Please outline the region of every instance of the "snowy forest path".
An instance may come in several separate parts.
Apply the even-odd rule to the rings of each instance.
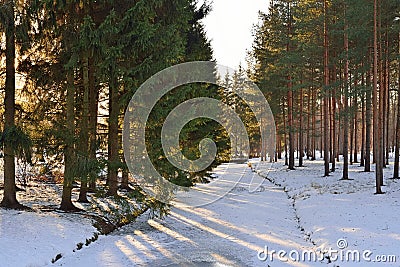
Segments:
[[[291,201],[287,196],[283,189],[264,179],[257,192],[249,193],[248,186],[254,174],[251,169],[246,167],[245,173],[241,181],[224,197],[208,205],[192,208],[181,207],[178,205],[173,207],[170,214],[165,220],[155,219],[150,219],[144,214],[135,222],[124,227],[110,235],[100,237],[98,241],[79,251],[71,257],[65,257],[55,263],[60,266],[122,266],[167,266],[171,267],[180,266],[310,266],[300,262],[285,262],[278,259],[277,252],[283,250],[288,253],[293,250],[300,252],[311,249],[310,243],[306,241],[298,225]],[[232,175],[228,172],[221,172],[221,165],[215,171],[219,177],[223,176],[228,177]],[[243,165],[233,164],[234,169],[243,169]],[[270,255],[266,257],[266,247]],[[276,254],[270,254],[274,250]]]

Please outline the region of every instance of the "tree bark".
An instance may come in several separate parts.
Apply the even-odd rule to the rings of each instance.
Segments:
[[[354,156],[354,163],[358,163],[358,110],[357,95],[357,91],[354,96],[353,102],[354,116],[354,147],[353,145],[354,152],[353,150]],[[356,90],[357,82],[355,82],[355,85],[354,90]]]
[[[372,123],[371,119],[372,121],[371,98],[370,82],[371,78],[370,75],[370,71],[368,71],[367,74],[367,83],[366,83],[368,90],[366,90],[366,125],[365,146],[365,162],[364,171],[366,172],[370,172],[371,170],[370,165],[371,167],[371,145]]]
[[[74,80],[74,72],[72,68],[71,70],[67,70],[67,79],[66,114],[66,128],[67,134],[65,139],[64,160],[64,175],[62,197],[60,209],[66,211],[75,211],[79,209],[74,206],[71,199],[74,177],[73,171],[75,167],[75,150],[74,145],[75,125],[74,102],[75,89]]]
[[[288,169],[292,170],[296,169],[294,167],[294,137],[293,132],[294,128],[293,121],[293,89],[292,78],[290,74],[289,74],[287,80],[288,78],[288,83],[287,85],[288,91],[287,95],[288,99],[288,117],[289,139],[289,160]],[[291,11],[290,2],[288,2],[288,12],[289,16],[288,20],[288,35],[287,52],[291,51],[290,44],[291,26]]]
[[[288,148],[287,139],[287,129],[285,113],[285,105],[283,100],[283,106],[282,110],[283,114],[284,133],[284,147],[285,157],[284,155],[285,161],[285,166],[288,166],[288,153],[287,146]]]
[[[95,76],[94,60],[92,56],[89,60],[89,127],[88,131],[89,137],[89,158],[92,162],[96,160],[97,140],[97,128],[98,110],[99,94]],[[89,191],[94,192],[96,191],[96,182],[97,176],[95,173],[91,173],[89,177]]]
[[[303,89],[300,89],[300,105],[299,130],[299,167],[302,167],[303,165],[304,150],[303,139]]]
[[[122,171],[122,177],[121,182],[120,189],[122,189],[130,191],[133,189],[129,186],[129,170],[126,168],[125,167]],[[126,167],[126,163],[124,159],[124,164]]]
[[[4,131],[11,130],[15,127],[15,59],[16,55],[15,50],[15,35],[14,6],[14,1],[7,1],[6,8],[7,15],[9,19],[8,23],[5,27],[6,33],[6,70],[5,93],[4,106],[5,110],[4,117]],[[25,207],[19,203],[16,197],[15,170],[15,155],[11,143],[5,140],[4,145],[4,194],[0,206],[13,209],[22,209]]]
[[[387,114],[386,122],[385,129],[385,141],[386,139],[385,145],[386,143],[385,150],[385,165],[389,165],[389,126],[390,106],[390,100],[389,96],[390,92],[390,86],[389,57],[389,46],[388,31],[386,34],[386,47],[385,70],[386,83],[385,90],[385,106],[386,104],[385,114]]]
[[[364,167],[365,165],[365,93],[361,93],[361,121],[362,125],[361,134],[362,139],[361,142],[361,154],[360,163],[360,167]],[[364,74],[362,78],[362,84],[364,88]]]
[[[337,152],[336,147],[336,105],[336,89],[333,90],[332,101],[331,99],[332,103],[332,133],[331,137],[332,143],[332,154],[331,161],[332,165],[331,168],[331,172],[335,172],[336,168],[335,156]]]
[[[118,100],[118,90],[117,79],[115,71],[111,66],[110,76],[109,91],[109,122],[108,145],[108,183],[109,187],[107,195],[113,196],[117,195],[118,185],[118,173],[119,157],[118,130],[119,105]]]
[[[317,107],[316,106],[316,94],[315,90],[312,90],[312,103],[313,101],[312,110],[312,156],[311,160],[316,160],[316,122],[316,111]]]
[[[350,151],[349,149],[350,157],[350,165],[354,164],[353,163],[353,158],[354,140],[354,134],[355,136],[354,129],[354,123],[355,119],[352,114],[352,112],[349,112],[349,114],[351,114],[350,132]],[[350,96],[350,101],[352,104],[350,108],[351,111],[354,111],[354,96],[352,100]],[[355,88],[354,89],[355,91]]]
[[[288,90],[288,122],[289,150],[289,158],[288,169],[292,170],[296,169],[294,167],[294,145],[293,126],[293,95],[291,83],[291,80],[289,80]],[[291,79],[290,76],[289,79]]]
[[[329,46],[328,42],[327,15],[327,2],[328,1],[324,0],[324,16],[325,14],[324,23],[324,87],[325,85],[324,92],[324,102],[323,107],[324,119],[323,117],[324,125],[324,176],[329,176],[329,161],[330,163],[329,154],[329,146],[330,142],[329,137],[329,96],[328,92],[329,80]]]
[[[382,151],[382,132],[381,134],[382,127],[381,114],[381,110],[378,109],[377,105],[381,107],[380,104],[381,101],[378,102],[378,83],[377,79],[378,73],[378,51],[377,28],[377,0],[374,0],[374,10],[373,43],[373,94],[374,112],[373,116],[374,132],[374,151],[376,154],[375,158],[376,164],[375,179],[376,177],[376,194],[382,194],[381,186],[382,186],[381,182],[383,178]]]
[[[89,135],[88,131],[89,123],[89,57],[87,52],[85,52],[82,60],[83,64],[83,85],[84,91],[82,107],[82,117],[80,121],[81,126],[80,147],[81,157],[85,158],[85,162],[89,162],[87,160],[89,157]],[[85,203],[89,203],[87,198],[88,184],[88,173],[83,173],[80,175],[81,180],[81,184],[80,191],[78,199],[78,202]]]
[[[307,159],[309,160],[312,153],[311,150],[311,88],[308,89],[307,106],[307,139],[306,143],[307,151]]]
[[[397,102],[397,119],[396,128],[395,147],[395,152],[394,171],[393,178],[395,179],[399,179],[399,164],[400,158],[399,160],[400,154],[400,60],[398,63],[398,88],[397,93],[398,91]],[[400,32],[398,37],[399,51],[399,55],[400,53]]]
[[[348,144],[349,138],[348,134],[349,126],[349,111],[348,107],[349,93],[349,69],[348,46],[348,42],[347,23],[345,20],[344,37],[344,49],[346,53],[345,65],[344,74],[344,104],[343,111],[344,116],[343,121],[343,160],[344,158],[343,167],[343,174],[342,179],[345,180],[349,179],[348,172],[349,159],[348,158],[349,155],[348,150]]]

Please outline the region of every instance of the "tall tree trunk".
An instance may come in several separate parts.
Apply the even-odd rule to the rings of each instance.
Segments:
[[[82,157],[87,164],[89,156],[89,135],[88,131],[89,123],[89,59],[87,51],[84,55],[82,60],[83,64],[83,87],[84,91],[82,107],[82,117],[80,121],[81,126],[80,145],[79,149]],[[83,173],[79,175],[81,179],[81,184],[78,202],[85,203],[89,202],[87,198],[88,184],[88,173]]]
[[[336,171],[336,163],[335,161],[337,152],[336,125],[336,90],[334,87],[333,91],[332,100],[332,138],[331,136],[332,142],[332,166],[331,171],[334,172]],[[333,81],[335,80],[334,76],[336,75],[336,72],[337,71],[333,70],[333,75],[332,73]]]
[[[311,131],[310,126],[311,128],[311,113],[310,109],[311,101],[311,90],[309,87],[308,91],[307,104],[307,138],[306,140],[307,156],[308,161],[310,158],[311,152],[310,148],[311,144],[311,137],[310,135]]]
[[[377,78],[378,74],[378,51],[377,28],[377,0],[374,0],[374,10],[373,43],[373,103],[374,111],[373,115],[374,133],[374,153],[376,153],[375,159],[376,163],[376,169],[375,173],[376,183],[376,194],[382,194],[381,185],[382,187],[381,180],[383,179],[382,150],[381,148],[382,144],[382,132],[381,134],[382,126],[381,115],[378,113],[381,113],[377,106],[381,102],[380,100],[378,104],[378,82]]]
[[[342,151],[343,147],[342,136],[343,128],[342,123],[343,119],[342,116],[338,116],[338,122],[337,137],[336,135],[337,141],[337,148],[336,161],[339,162],[340,162],[340,155]],[[342,114],[343,110],[343,103],[342,97],[339,97],[337,103],[338,101],[338,114]],[[342,91],[342,88],[341,89]]]
[[[66,114],[66,126],[67,134],[65,142],[64,159],[64,175],[62,197],[60,209],[66,211],[72,211],[79,210],[73,204],[71,198],[72,190],[73,186],[74,176],[73,170],[75,169],[75,150],[74,145],[75,125],[74,102],[75,91],[74,78],[74,72],[71,68],[71,70],[67,70],[67,79]]]
[[[320,128],[319,126],[320,132],[319,142],[320,148],[319,147],[320,152],[320,158],[323,159],[324,157],[324,122],[324,99],[323,99],[320,105]]]
[[[293,131],[294,133],[293,126],[293,94],[292,89],[291,80],[289,80],[289,86],[288,84],[289,89],[288,94],[288,123],[289,151],[289,158],[288,169],[292,170],[296,169],[294,167],[294,140]],[[290,76],[289,79],[291,79]]]
[[[303,90],[301,87],[300,92],[300,104],[299,129],[299,167],[302,167],[303,165],[304,150],[303,139]]]
[[[335,172],[336,168],[336,163],[335,159],[336,147],[335,137],[336,133],[336,129],[335,122],[336,124],[335,115],[335,109],[336,102],[335,97],[336,91],[334,88],[333,93],[331,99],[331,109],[330,107],[331,113],[331,157],[330,159],[331,163],[331,172]]]
[[[369,90],[366,90],[366,125],[365,156],[365,162],[364,171],[366,172],[370,172],[371,168],[370,169],[371,163],[371,148],[372,126],[372,116],[373,116],[372,112],[371,93],[372,93],[370,89],[371,85],[370,80],[371,82],[371,79],[370,70],[367,71],[366,87]]]
[[[354,145],[353,147],[354,151],[353,150],[354,156],[354,163],[358,163],[358,105],[357,100],[358,102],[357,95],[358,95],[356,91],[355,92],[355,93],[353,101],[354,119]],[[357,82],[355,82],[354,86],[354,90],[357,90]]]
[[[392,116],[391,114],[392,120],[392,121],[390,129],[391,133],[391,138],[390,142],[391,146],[391,153],[393,153],[394,155],[396,143],[396,131],[397,113],[397,107],[398,91],[397,93],[392,95],[392,93],[391,92],[389,96],[391,103],[391,110]],[[389,91],[392,92],[392,90]]]
[[[288,164],[288,153],[287,146],[288,148],[287,139],[287,130],[285,109],[285,104],[283,100],[283,106],[282,110],[283,116],[284,132],[284,147],[285,157],[284,155],[285,161],[285,166],[289,165]]]
[[[5,119],[4,124],[5,131],[12,130],[15,126],[15,56],[16,58],[15,49],[15,32],[14,9],[14,1],[11,0],[6,3],[6,10],[9,21],[5,27],[6,33],[6,73],[5,96],[4,103],[5,111],[4,115]],[[11,143],[5,140],[4,145],[4,194],[0,206],[15,209],[21,209],[24,207],[18,201],[16,197],[15,170],[15,155]]]
[[[288,83],[287,85],[288,91],[287,95],[288,99],[288,118],[289,138],[289,162],[288,169],[292,170],[296,169],[294,167],[294,142],[293,111],[293,87],[291,74],[289,74],[287,80],[288,78]],[[292,29],[291,28],[291,9],[290,2],[288,2],[288,12],[289,16],[288,21],[288,35],[287,52],[290,52],[291,48],[290,39]]]
[[[324,176],[329,176],[329,161],[330,163],[329,154],[329,145],[330,141],[329,134],[329,96],[328,92],[329,80],[329,46],[328,42],[327,15],[327,0],[324,0],[324,16],[325,14],[324,23],[324,88],[324,100],[323,107],[324,119],[323,117],[324,125]]]
[[[119,110],[118,95],[118,90],[117,79],[115,71],[112,66],[110,73],[109,94],[109,122],[108,145],[108,183],[109,187],[107,195],[113,196],[117,195],[118,185],[118,166],[120,162],[119,158],[118,125]]]
[[[396,127],[395,148],[395,152],[394,171],[393,178],[395,179],[399,179],[399,164],[400,158],[399,160],[400,154],[400,61],[398,61],[398,88],[397,93],[398,91],[397,100],[397,120]],[[400,55],[400,32],[398,36],[399,53]]]
[[[276,162],[278,159],[282,159],[282,134],[279,132],[277,132],[277,151],[276,151],[277,158]]]
[[[378,56],[378,58],[381,52],[381,56],[378,60],[379,64],[378,73],[379,77],[378,81],[379,93],[379,114],[382,114],[382,118],[382,122],[379,122],[383,125],[381,126],[382,142],[381,151],[382,163],[382,167],[384,168],[386,167],[385,156],[386,138],[385,140],[386,131],[385,127],[386,123],[386,116],[383,116],[383,115],[386,111],[386,76],[384,75],[385,71],[384,60],[384,56],[382,53],[384,53],[381,42],[379,42],[378,51],[379,51]],[[383,184],[383,179],[381,182],[382,186]],[[381,34],[379,38],[377,39],[381,39]],[[377,32],[380,32],[379,28]],[[381,100],[382,97],[382,102]]]
[[[316,160],[316,133],[317,135],[316,124],[317,109],[316,104],[317,106],[316,99],[316,90],[313,90],[312,88],[312,104],[313,102],[312,109],[312,156],[311,160]]]
[[[92,56],[89,60],[89,127],[88,131],[89,137],[89,158],[92,162],[96,160],[97,140],[97,129],[98,109],[99,95],[95,75],[94,60]],[[96,189],[96,182],[97,176],[95,173],[91,173],[89,178],[89,190],[93,193]]]
[[[385,138],[386,142],[384,143],[386,144],[385,149],[385,165],[389,165],[389,145],[390,147],[389,138],[389,127],[390,107],[390,96],[389,98],[390,90],[390,86],[389,57],[389,48],[388,29],[386,29],[386,48],[385,69],[386,84],[385,89],[385,106],[386,104],[385,114],[387,114],[385,130],[386,135]]]
[[[362,137],[361,144],[361,150],[360,167],[364,167],[365,165],[365,98],[365,94],[363,91],[361,94],[361,121],[362,125],[361,136]],[[364,87],[364,76],[363,74],[362,81],[362,87]]]
[[[333,134],[333,120],[332,115],[333,117],[332,102],[332,98],[330,95],[329,100],[329,104],[328,108],[329,116],[329,121],[330,137],[330,145],[329,143],[330,151],[329,149],[330,157],[330,163],[332,163],[333,153],[333,148],[332,150],[333,142],[332,138]],[[331,82],[331,78],[330,76],[330,80]],[[331,169],[332,171],[332,168]]]
[[[352,112],[349,112],[350,115],[351,113],[350,134],[350,151],[349,149],[350,157],[350,165],[354,164],[353,163],[353,154],[354,144],[354,140],[353,138],[355,133],[354,132],[354,122],[355,118],[353,116]],[[352,100],[350,96],[350,103],[352,103],[349,109],[352,111],[354,111],[354,106],[353,108],[354,102],[354,97]]]
[[[349,111],[348,107],[349,93],[349,67],[348,48],[349,50],[348,43],[347,23],[345,20],[344,35],[344,48],[346,55],[344,70],[344,91],[343,112],[344,116],[343,121],[343,157],[344,161],[343,166],[343,175],[342,179],[345,180],[349,179],[348,172],[348,166],[349,162],[348,155],[349,157],[348,149],[348,145],[349,137],[348,139],[349,121]]]

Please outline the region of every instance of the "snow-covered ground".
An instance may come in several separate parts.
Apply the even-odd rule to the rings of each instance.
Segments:
[[[295,204],[296,212],[300,220],[300,224],[312,241],[322,250],[331,248],[337,252],[332,253],[332,259],[337,266],[400,266],[400,180],[389,179],[393,174],[393,164],[383,170],[385,175],[383,190],[386,194],[380,195],[375,195],[375,172],[363,173],[363,167],[359,167],[359,163],[349,166],[349,178],[354,180],[342,181],[342,163],[338,163],[338,169],[328,177],[322,177],[322,161],[306,161],[305,167],[299,168],[294,171],[289,171],[279,163],[268,172],[260,172],[276,184],[283,186]],[[371,166],[373,171],[375,166]]]
[[[124,227],[117,232],[107,237],[101,238],[92,245],[81,250],[73,256],[64,258],[57,262],[57,266],[203,266],[268,266],[265,262],[258,260],[258,252],[262,252],[267,245],[276,250],[299,250],[312,248],[312,244],[306,241],[298,227],[291,201],[281,187],[276,186],[265,179],[259,190],[253,193],[248,193],[248,185],[255,174],[246,165],[234,164],[225,174],[223,166],[215,170],[220,179],[229,180],[233,172],[237,173],[245,166],[245,175],[239,184],[223,198],[213,203],[202,207],[188,208],[178,205],[173,208],[170,215],[164,220],[148,220],[145,216],[136,222]]]
[[[96,230],[91,226],[90,221],[78,216],[50,213],[17,212],[0,210],[0,266],[46,266],[60,252],[63,256],[53,266],[122,266],[295,266],[400,266],[400,181],[385,179],[384,195],[374,195],[374,173],[364,173],[358,164],[350,166],[350,181],[341,181],[341,166],[339,162],[337,171],[328,177],[323,177],[322,161],[305,161],[305,166],[289,172],[281,161],[274,164],[270,170],[260,164],[258,170],[260,175],[268,177],[257,191],[251,194],[247,189],[254,173],[247,166],[243,179],[223,198],[202,207],[190,208],[178,204],[172,208],[171,213],[165,220],[151,219],[145,214],[136,221],[107,236],[100,236],[97,241],[74,252],[77,243],[91,237]],[[229,181],[232,173],[244,167],[234,163],[228,173],[224,172],[224,165],[214,171],[220,178]],[[385,169],[385,178],[392,177],[392,165]],[[390,262],[376,262],[379,258]],[[326,257],[320,262],[322,256]]]
[[[78,243],[85,242],[86,238],[91,238],[97,230],[92,225],[91,220],[82,218],[82,216],[70,214],[62,214],[14,211],[0,209],[0,267],[35,267],[52,265],[51,261],[59,254],[63,256],[72,254]]]
[[[72,251],[77,249],[77,243],[85,243],[86,239],[91,239],[98,232],[96,228],[92,226],[93,220],[81,214],[69,214],[54,210],[59,206],[61,190],[59,186],[55,184],[30,182],[23,192],[17,192],[17,199],[24,205],[33,209],[35,211],[19,211],[0,209],[0,267],[28,267],[51,266],[53,258],[55,260],[58,254],[65,256],[74,252]],[[2,162],[0,159],[0,184],[3,185],[3,177]],[[0,190],[0,198],[3,199],[3,190]]]

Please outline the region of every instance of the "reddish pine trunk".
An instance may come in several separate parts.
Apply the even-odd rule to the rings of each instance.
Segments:
[[[294,167],[294,137],[293,132],[294,128],[293,121],[293,89],[292,78],[290,74],[289,74],[287,80],[288,78],[288,86],[287,84],[288,91],[287,95],[288,99],[288,117],[289,139],[289,160],[288,169],[292,170],[296,169]],[[290,49],[290,45],[291,25],[291,12],[290,1],[288,4],[288,12],[289,16],[288,27],[288,36],[287,51],[289,52],[291,48]]]
[[[324,95],[323,112],[324,116],[323,120],[324,124],[324,176],[329,176],[329,161],[330,163],[329,154],[329,145],[330,141],[329,136],[329,96],[328,92],[329,78],[329,63],[328,59],[329,55],[328,32],[327,27],[327,1],[325,0],[324,3],[324,12],[325,16],[324,23],[324,84],[325,88],[324,91]]]
[[[357,99],[357,95],[356,93],[353,100],[354,116],[354,147],[353,145],[354,153],[354,163],[358,163],[358,108]],[[356,90],[356,86],[357,82],[355,82],[355,88]]]
[[[362,125],[361,134],[362,139],[361,142],[361,150],[360,167],[364,167],[365,165],[365,93],[362,93],[361,96],[361,104],[362,102],[361,111],[361,121]],[[365,83],[364,82],[364,73],[362,76],[362,85],[364,88]]]
[[[288,163],[288,156],[287,145],[288,147],[287,140],[287,130],[285,110],[285,105],[283,102],[282,114],[283,112],[283,116],[284,132],[284,145],[285,157],[284,155],[285,159],[285,164],[287,167]]]
[[[307,106],[307,139],[306,143],[307,151],[307,157],[308,161],[310,159],[311,151],[311,128],[310,130],[311,124],[311,111],[310,107],[311,103],[311,88],[308,89]]]
[[[396,128],[395,147],[395,152],[394,171],[393,178],[398,179],[399,177],[399,164],[400,158],[399,160],[400,154],[400,60],[398,63],[398,83],[397,110],[397,121]],[[399,55],[400,53],[400,32],[398,37],[399,49]]]
[[[374,0],[374,13],[373,46],[373,103],[374,111],[373,115],[374,133],[374,153],[376,153],[375,159],[376,163],[376,169],[375,173],[376,183],[376,194],[381,194],[383,193],[381,189],[383,177],[382,150],[382,132],[381,134],[382,126],[382,120],[381,122],[382,114],[382,110],[378,109],[377,105],[381,106],[381,100],[378,104],[378,76],[378,55],[377,20],[377,0]]]
[[[299,163],[299,167],[302,167],[303,165],[304,150],[303,143],[303,89],[300,89],[300,108],[299,127]]]
[[[348,166],[349,162],[348,155],[349,157],[348,149],[348,145],[349,115],[348,103],[349,97],[349,82],[348,84],[349,78],[349,72],[348,45],[348,41],[347,24],[345,20],[344,37],[344,49],[346,53],[345,67],[344,72],[344,105],[343,110],[344,108],[343,129],[343,157],[344,161],[343,166],[343,175],[342,179],[346,180],[349,179],[348,172]]]
[[[313,90],[312,95],[312,103],[313,101],[312,110],[312,156],[311,160],[316,160],[316,136],[317,132],[316,127],[316,118],[317,114],[316,100],[316,92],[317,91]]]

